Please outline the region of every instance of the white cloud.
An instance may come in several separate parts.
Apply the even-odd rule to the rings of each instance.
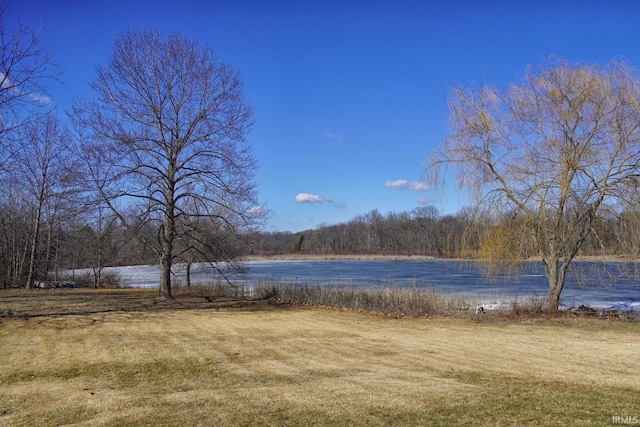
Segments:
[[[331,204],[337,208],[345,208],[347,204],[340,202],[334,202],[331,198],[327,197],[322,197],[318,195],[309,193],[298,193],[295,197],[295,201],[299,203],[308,203],[312,204],[316,203],[319,204],[327,203]]]
[[[404,179],[397,180],[388,180],[384,182],[384,186],[388,188],[394,188],[403,190],[426,191],[430,190],[429,186],[424,183],[420,182],[410,182]]]
[[[410,189],[418,191],[428,191],[431,189],[427,184],[419,182],[415,182],[410,184]]]
[[[249,208],[247,212],[249,216],[254,216],[256,217],[267,213],[266,209],[262,206],[254,206],[250,208]]]
[[[48,96],[34,93],[29,93],[28,95],[31,100],[41,105],[48,105],[52,103],[52,101]]]
[[[34,92],[21,92],[19,87],[15,86],[9,78],[5,74],[0,72],[0,88],[7,91],[11,92],[13,98],[19,98],[26,97],[31,101],[37,104],[44,105],[48,105],[52,103],[52,100],[47,96],[43,94],[39,94]]]
[[[308,193],[300,193],[295,196],[295,198],[296,202],[301,203],[322,203],[327,202],[331,203],[331,199],[326,197],[321,197],[317,195]]]
[[[7,89],[11,88],[11,83],[9,79],[7,78],[6,74],[0,72],[0,78],[1,82],[0,87],[4,89]]]
[[[397,180],[391,181],[393,180],[389,180],[385,181],[384,186],[388,188],[406,188],[408,181],[406,180]]]

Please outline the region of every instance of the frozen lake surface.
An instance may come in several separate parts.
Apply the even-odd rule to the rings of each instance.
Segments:
[[[506,303],[515,299],[526,300],[532,296],[545,297],[548,291],[548,285],[540,262],[525,262],[519,274],[502,274],[492,278],[486,277],[478,266],[466,261],[434,260],[419,261],[413,260],[373,260],[369,261],[351,260],[335,261],[250,261],[245,264],[250,268],[247,275],[233,277],[232,282],[249,285],[270,280],[301,285],[402,287],[409,286],[430,287],[442,292],[460,294],[486,304]],[[567,308],[577,307],[584,304],[596,308],[606,308],[640,312],[640,273],[630,274],[637,266],[632,263],[617,262],[607,263],[576,262],[563,290],[561,305]],[[135,287],[157,287],[159,280],[159,266],[110,267],[119,274],[124,285]],[[215,282],[220,276],[207,264],[192,265],[192,283]],[[184,266],[177,265],[174,270],[175,280],[185,280]]]

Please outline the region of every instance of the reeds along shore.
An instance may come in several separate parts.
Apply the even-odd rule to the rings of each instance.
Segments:
[[[265,281],[254,286],[232,286],[220,283],[199,285],[190,287],[177,286],[174,293],[178,296],[185,295],[205,297],[279,301],[289,303],[353,311],[374,313],[400,317],[407,316],[415,317],[437,315],[451,315],[457,313],[478,314],[484,312],[478,302],[459,294],[441,292],[432,288],[410,287],[399,287],[392,284],[385,286],[372,286],[368,287],[328,284],[281,283],[276,281]],[[501,314],[513,313],[517,315],[540,314],[545,312],[546,300],[540,299],[517,300],[501,306],[500,310]]]
[[[417,287],[407,288],[388,287],[384,288],[365,288],[299,285],[282,285],[275,284],[261,286],[256,291],[268,297],[305,304],[360,311],[381,313],[395,315],[403,315],[418,316],[440,314],[452,310],[461,309],[469,306],[461,296],[453,294],[446,294],[437,292],[431,289],[422,289]]]
[[[342,310],[373,313],[397,317],[448,316],[467,318],[514,320],[526,318],[587,317],[635,322],[640,320],[637,313],[614,310],[599,310],[584,306],[575,309],[556,312],[548,312],[548,301],[545,297],[533,295],[525,298],[520,298],[489,305],[460,294],[449,292],[442,292],[432,288],[410,287],[401,287],[392,285],[363,287],[347,285],[324,284],[286,283],[268,280],[251,286],[233,286],[221,283],[209,284],[200,284],[192,287],[176,286],[174,294],[180,296],[202,297],[210,301],[219,298],[228,298],[239,301],[273,301]]]

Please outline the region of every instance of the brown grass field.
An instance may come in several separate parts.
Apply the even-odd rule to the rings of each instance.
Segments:
[[[200,296],[180,295],[175,302],[156,301],[154,290],[0,291],[0,426],[94,426],[165,425],[180,426],[271,425],[275,426],[320,425],[356,426],[417,425],[558,425],[610,425],[617,417],[640,418],[640,323],[553,315],[515,319],[487,316],[394,317],[258,301],[206,300]]]

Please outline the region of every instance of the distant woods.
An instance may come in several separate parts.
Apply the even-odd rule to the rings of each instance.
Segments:
[[[425,206],[406,212],[390,212],[383,214],[375,210],[346,222],[332,225],[322,225],[316,228],[296,233],[286,232],[263,232],[250,234],[251,243],[250,254],[257,255],[292,254],[335,255],[409,255],[430,256],[438,258],[487,258],[487,246],[494,250],[503,250],[505,258],[525,259],[539,256],[533,240],[511,238],[512,217],[507,214],[500,217],[486,213],[480,213],[467,208],[455,214],[442,214],[433,206]],[[614,256],[619,255],[634,258],[640,257],[640,212],[630,210],[616,216],[607,215],[599,218],[583,244],[578,256]]]

